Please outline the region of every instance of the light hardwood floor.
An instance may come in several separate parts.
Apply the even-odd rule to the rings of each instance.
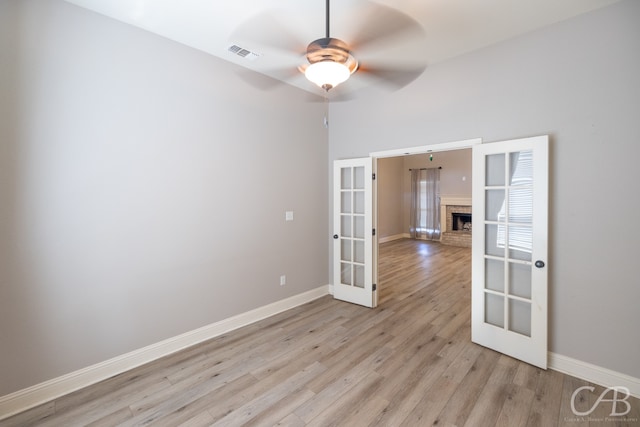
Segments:
[[[328,296],[235,331],[198,346],[112,378],[1,422],[0,426],[115,426],[153,425],[224,426],[251,425],[260,426],[497,426],[640,426],[640,402],[630,397],[631,412],[622,417],[609,417],[612,403],[602,402],[591,415],[576,418],[570,407],[574,390],[589,383],[551,370],[544,371],[470,342],[470,250],[402,239],[380,246],[380,303],[377,309],[368,309],[334,300]],[[576,400],[576,410],[585,412],[594,405],[603,388],[596,385],[595,392],[582,391]]]

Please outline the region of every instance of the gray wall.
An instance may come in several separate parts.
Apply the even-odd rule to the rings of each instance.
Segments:
[[[400,91],[331,106],[331,118],[329,160],[365,156],[372,152],[481,137],[486,142],[547,134],[551,136],[549,265],[550,351],[640,378],[640,326],[638,263],[639,227],[614,228],[617,207],[630,212],[640,212],[640,169],[637,165],[640,151],[640,1],[628,0],[506,42],[429,67],[421,77]]]
[[[0,8],[0,396],[143,347],[254,308],[328,284],[327,257],[327,133],[322,124],[324,104],[307,102],[306,93],[284,85],[271,92],[258,91],[239,78],[234,65],[60,1],[2,1]],[[295,211],[294,222],[284,222],[285,210]],[[280,274],[287,274],[287,286],[279,287]]]

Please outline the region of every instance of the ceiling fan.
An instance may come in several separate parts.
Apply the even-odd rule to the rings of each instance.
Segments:
[[[347,80],[358,68],[358,62],[351,53],[347,43],[339,39],[330,37],[330,0],[326,0],[326,23],[325,27],[326,37],[312,41],[307,47],[306,56],[308,63],[300,66],[299,70],[304,73],[306,78],[327,92],[339,84]]]
[[[345,82],[354,74],[362,75],[364,79],[374,79],[375,83],[398,89],[411,82],[423,72],[426,66],[415,53],[411,54],[409,60],[397,58],[397,53],[402,51],[399,47],[425,40],[425,34],[421,25],[414,19],[396,9],[376,3],[363,1],[358,3],[358,18],[348,21],[353,33],[350,44],[338,38],[330,37],[330,0],[325,0],[325,37],[317,39],[308,44],[303,54],[292,33],[287,31],[271,17],[262,16],[264,21],[270,21],[272,25],[260,25],[256,27],[262,30],[262,34],[253,34],[254,38],[279,50],[296,54],[300,61],[305,61],[294,71],[303,73],[307,79],[323,90],[326,94],[340,84]]]

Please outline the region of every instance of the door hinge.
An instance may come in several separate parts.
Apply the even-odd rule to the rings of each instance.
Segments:
[[[372,235],[375,236],[376,234],[376,230],[374,227],[372,230]]]
[[[375,291],[377,290],[377,284],[374,283],[372,286],[372,290]]]
[[[376,173],[373,173],[372,175],[372,179],[375,180],[376,178]]]

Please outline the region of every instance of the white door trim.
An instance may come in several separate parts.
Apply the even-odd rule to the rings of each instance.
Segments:
[[[368,155],[372,158],[374,168],[377,173],[377,162],[378,158],[398,157],[435,152],[450,151],[462,149],[470,149],[477,145],[483,144],[482,138],[472,138],[464,140],[453,141],[415,147],[395,149],[372,152]],[[377,220],[379,199],[377,193],[377,179],[374,185],[373,216],[373,228],[378,228]],[[373,262],[375,270],[375,279],[378,290],[382,284],[377,280],[378,248],[380,241],[376,236],[374,243],[374,257]],[[400,237],[410,237],[407,234]],[[376,293],[376,306],[377,304],[377,291]],[[334,293],[332,287],[330,292]]]
[[[481,138],[474,138],[471,139],[449,142],[406,148],[388,150],[372,152],[368,156],[376,158],[397,157],[401,157],[409,155],[421,154],[433,152],[448,151],[471,148],[475,145],[483,143]]]

